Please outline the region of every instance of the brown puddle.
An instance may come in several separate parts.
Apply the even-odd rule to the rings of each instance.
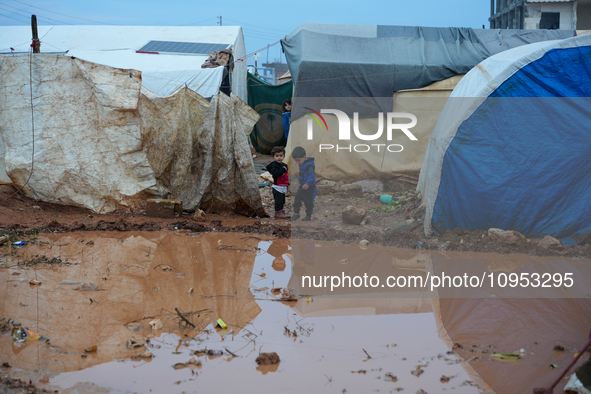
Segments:
[[[27,371],[38,371],[39,386],[67,392],[97,392],[100,387],[116,392],[324,392],[395,392],[396,387],[413,394],[421,389],[431,394],[451,390],[456,393],[475,393],[485,391],[501,393],[524,393],[551,383],[558,375],[546,365],[565,366],[588,336],[591,307],[588,299],[444,299],[432,301],[430,297],[364,298],[303,297],[296,302],[277,302],[284,293],[271,289],[289,286],[292,268],[290,241],[228,233],[184,234],[165,232],[117,233],[89,232],[61,235],[39,236],[38,241],[19,250],[16,257],[1,257],[10,265],[44,255],[66,262],[52,266],[0,268],[0,317],[12,318],[51,341],[17,343],[7,334],[0,336],[0,360]],[[278,364],[258,366],[254,359],[264,352],[276,352],[281,360]],[[519,363],[492,360],[491,353],[510,353],[525,350]],[[127,350],[128,339],[142,343],[149,337],[149,345]],[[402,260],[410,261],[417,251],[398,250]],[[154,354],[154,358],[131,358],[148,349]],[[160,318],[162,329],[150,330],[149,322]],[[454,354],[446,354],[455,342],[463,346]],[[220,317],[228,326],[225,330],[213,326]],[[223,355],[210,355],[198,350],[221,350]],[[559,353],[552,351],[555,344],[562,344],[566,350]],[[96,345],[98,351],[84,354],[84,350]],[[40,281],[42,285],[29,285],[31,278]],[[503,255],[505,261],[521,258]]]

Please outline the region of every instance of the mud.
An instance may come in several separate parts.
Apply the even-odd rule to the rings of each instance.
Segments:
[[[262,235],[181,230],[153,232],[80,232],[64,234],[37,234],[35,242],[0,257],[0,318],[16,320],[49,340],[18,343],[5,331],[0,338],[0,360],[13,366],[2,373],[11,380],[30,381],[37,389],[70,393],[119,392],[244,392],[245,387],[257,392],[389,392],[401,389],[405,392],[454,390],[459,393],[521,393],[549,384],[558,375],[545,364],[566,365],[589,333],[585,318],[591,311],[588,299],[545,300],[541,299],[433,299],[412,291],[405,297],[390,298],[303,296],[290,290],[293,269],[291,241]],[[415,262],[404,269],[424,269],[412,249],[394,249],[390,252],[401,260]],[[492,359],[493,352],[522,354],[520,361],[513,363]],[[490,260],[490,266],[522,264],[523,256],[504,255],[503,262]],[[258,365],[257,359],[265,353],[276,353],[278,364]],[[42,263],[30,265],[18,264],[35,258]],[[41,286],[30,286],[30,279],[40,280]],[[70,264],[43,264],[54,259]],[[559,343],[565,351],[553,351]],[[96,345],[97,352],[84,352]],[[221,328],[218,318],[228,327]]]
[[[49,390],[42,388],[43,389],[38,388],[33,384],[32,380],[26,381],[19,378],[11,377],[9,375],[10,367],[4,367],[0,369],[0,392],[4,393],[19,394],[30,394],[53,393],[56,391],[54,390]]]
[[[174,230],[178,225],[190,227],[194,224],[202,224],[194,221],[191,214],[185,212],[182,218],[172,218],[168,219],[147,217],[144,212],[127,213],[103,215],[81,208],[37,201],[20,195],[13,186],[0,184],[0,231],[10,233],[14,235],[45,233],[81,231],[158,231],[164,229]],[[248,232],[248,226],[262,222],[267,223],[269,219],[256,219],[238,215],[222,215],[207,213],[206,228],[195,226],[195,231],[210,231],[223,222],[228,231],[237,226],[244,228]],[[287,223],[282,221],[275,226],[280,228]]]
[[[349,197],[343,194],[331,194],[317,197],[314,220],[306,222],[264,218],[248,218],[237,215],[225,215],[207,214],[206,223],[197,222],[187,213],[181,218],[169,219],[149,218],[142,212],[118,215],[98,215],[83,209],[40,202],[19,195],[11,185],[0,185],[0,234],[9,236],[10,241],[22,240],[40,233],[61,233],[87,231],[133,231],[188,230],[196,233],[207,232],[232,232],[247,233],[284,238],[297,238],[354,243],[364,240],[377,244],[410,249],[491,252],[504,254],[516,253],[540,256],[591,257],[591,245],[569,246],[557,248],[546,248],[540,245],[540,239],[530,239],[521,245],[507,245],[490,239],[485,231],[452,230],[447,232],[441,237],[425,237],[421,223],[412,216],[420,201],[416,195],[407,191],[389,192],[405,203],[399,209],[390,210],[379,201],[379,195],[365,193],[362,197]],[[342,222],[341,212],[348,204],[367,210],[366,220],[359,226],[347,225]],[[263,203],[269,215],[273,216],[273,199],[269,188],[262,188],[261,192]],[[290,210],[292,198],[288,196],[286,210]]]
[[[346,225],[335,228],[326,228],[318,226],[305,224],[298,224],[296,229],[292,223],[292,238],[296,238],[318,240],[337,241],[345,243],[358,243],[364,239],[371,243],[401,248],[420,250],[452,251],[491,252],[503,254],[525,254],[535,256],[559,256],[579,258],[591,258],[591,245],[565,246],[559,249],[550,249],[539,245],[541,239],[530,239],[519,245],[508,245],[489,239],[487,231],[481,230],[474,231],[462,230],[447,231],[442,237],[426,237],[422,232],[422,226],[407,230],[402,230],[394,232],[360,228]]]

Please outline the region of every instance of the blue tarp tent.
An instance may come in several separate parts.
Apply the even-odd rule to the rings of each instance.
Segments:
[[[591,34],[562,40],[536,43],[512,49],[486,59],[466,75],[455,88],[438,121],[424,159],[418,187],[426,205],[425,234],[440,234],[449,229],[460,228],[469,230],[499,228],[518,231],[529,237],[555,236],[567,243],[579,243],[590,237],[591,221]]]

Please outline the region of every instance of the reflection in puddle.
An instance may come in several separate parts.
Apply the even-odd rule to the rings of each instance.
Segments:
[[[255,369],[265,375],[270,372],[275,372],[277,371],[279,367],[279,363],[275,364],[269,365],[260,365]]]
[[[373,390],[389,392],[402,387],[405,392],[453,390],[458,393],[476,393],[481,388],[493,387],[498,393],[513,392],[508,385],[496,387],[500,376],[512,376],[522,364],[528,365],[528,383],[539,385],[554,377],[525,359],[517,367],[492,360],[483,351],[488,344],[509,353],[519,346],[539,355],[546,352],[531,348],[535,339],[515,324],[508,323],[530,299],[495,305],[495,300],[440,300],[436,302],[415,292],[412,298],[303,297],[295,301],[281,301],[292,284],[293,261],[290,241],[231,234],[208,233],[194,236],[172,233],[87,233],[40,236],[37,243],[19,251],[17,258],[6,257],[11,264],[41,255],[67,260],[73,264],[26,268],[13,267],[1,270],[0,317],[13,318],[50,341],[17,343],[5,335],[0,338],[0,360],[22,369],[43,371],[39,386],[96,393],[102,387],[118,392],[200,392],[217,390],[223,392],[366,392]],[[426,271],[414,251],[399,250],[399,269]],[[277,352],[281,363],[257,366],[256,357],[265,352]],[[447,353],[455,341],[465,345],[459,356]],[[322,253],[338,257],[343,253],[340,245],[331,252],[326,244]],[[577,323],[567,334],[576,338],[583,325]],[[515,333],[509,340],[503,330],[504,323]],[[575,305],[563,300],[555,308],[571,308]],[[150,322],[161,321],[162,328],[150,330]],[[41,286],[29,286],[31,278],[42,282]],[[97,345],[97,352],[84,353],[84,349]],[[492,331],[490,315],[499,322]],[[219,318],[228,326],[222,329],[216,324]],[[577,311],[589,314],[585,304]],[[17,275],[26,281],[11,282]],[[546,333],[541,343],[551,336]]]

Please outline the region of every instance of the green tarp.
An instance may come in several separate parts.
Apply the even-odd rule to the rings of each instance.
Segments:
[[[274,146],[285,146],[286,141],[282,124],[282,104],[284,100],[291,98],[294,84],[290,81],[280,85],[272,85],[248,72],[247,82],[248,96],[248,102],[249,106],[259,113],[260,117],[250,136],[252,144],[258,152],[265,154],[269,154]]]

